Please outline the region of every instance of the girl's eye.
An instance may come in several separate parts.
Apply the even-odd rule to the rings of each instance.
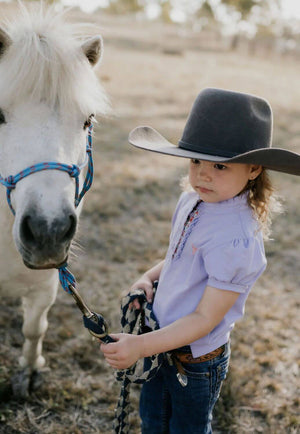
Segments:
[[[217,164],[214,165],[214,167],[218,170],[223,170],[227,168],[225,165],[217,163]]]
[[[84,125],[84,129],[85,129],[91,126],[94,116],[94,114],[91,114],[87,120],[85,121]]]
[[[191,161],[192,163],[197,165],[200,164],[200,160],[198,159],[192,159]]]

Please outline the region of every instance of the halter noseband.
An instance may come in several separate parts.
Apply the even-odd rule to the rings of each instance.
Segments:
[[[85,194],[91,187],[93,179],[93,170],[92,147],[92,138],[93,124],[90,124],[88,130],[86,149],[86,157],[84,162],[80,165],[75,165],[77,164],[70,165],[54,162],[44,162],[33,165],[25,169],[13,176],[12,175],[4,178],[0,175],[0,183],[7,188],[7,202],[14,216],[16,214],[11,202],[11,192],[16,186],[17,182],[34,173],[46,170],[58,170],[66,172],[75,179],[75,207],[77,207]],[[81,192],[79,194],[79,176],[82,170],[88,163],[88,167],[85,179]]]

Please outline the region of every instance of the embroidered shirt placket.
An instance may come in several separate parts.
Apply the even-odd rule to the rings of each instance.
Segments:
[[[184,247],[188,237],[199,216],[199,206],[202,201],[203,200],[198,200],[197,202],[189,214],[184,224],[180,237],[174,250],[172,255],[172,259],[177,259],[179,258]]]

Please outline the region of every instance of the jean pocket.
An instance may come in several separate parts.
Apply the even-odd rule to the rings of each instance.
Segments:
[[[182,366],[184,370],[187,377],[197,379],[209,379],[210,377],[210,373],[208,369],[203,369],[203,364],[201,363],[197,364],[183,363]]]

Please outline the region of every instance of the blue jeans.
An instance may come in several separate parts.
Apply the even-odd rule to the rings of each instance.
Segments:
[[[224,353],[209,361],[196,364],[182,364],[188,379],[188,383],[186,387],[181,386],[176,376],[177,370],[175,366],[170,366],[166,359],[155,377],[148,382],[144,383],[142,388],[140,400],[140,414],[142,422],[142,434],[208,434],[212,433],[211,423],[212,419],[212,411],[220,393],[222,383],[226,376],[228,369],[230,353],[230,347],[227,343]]]

